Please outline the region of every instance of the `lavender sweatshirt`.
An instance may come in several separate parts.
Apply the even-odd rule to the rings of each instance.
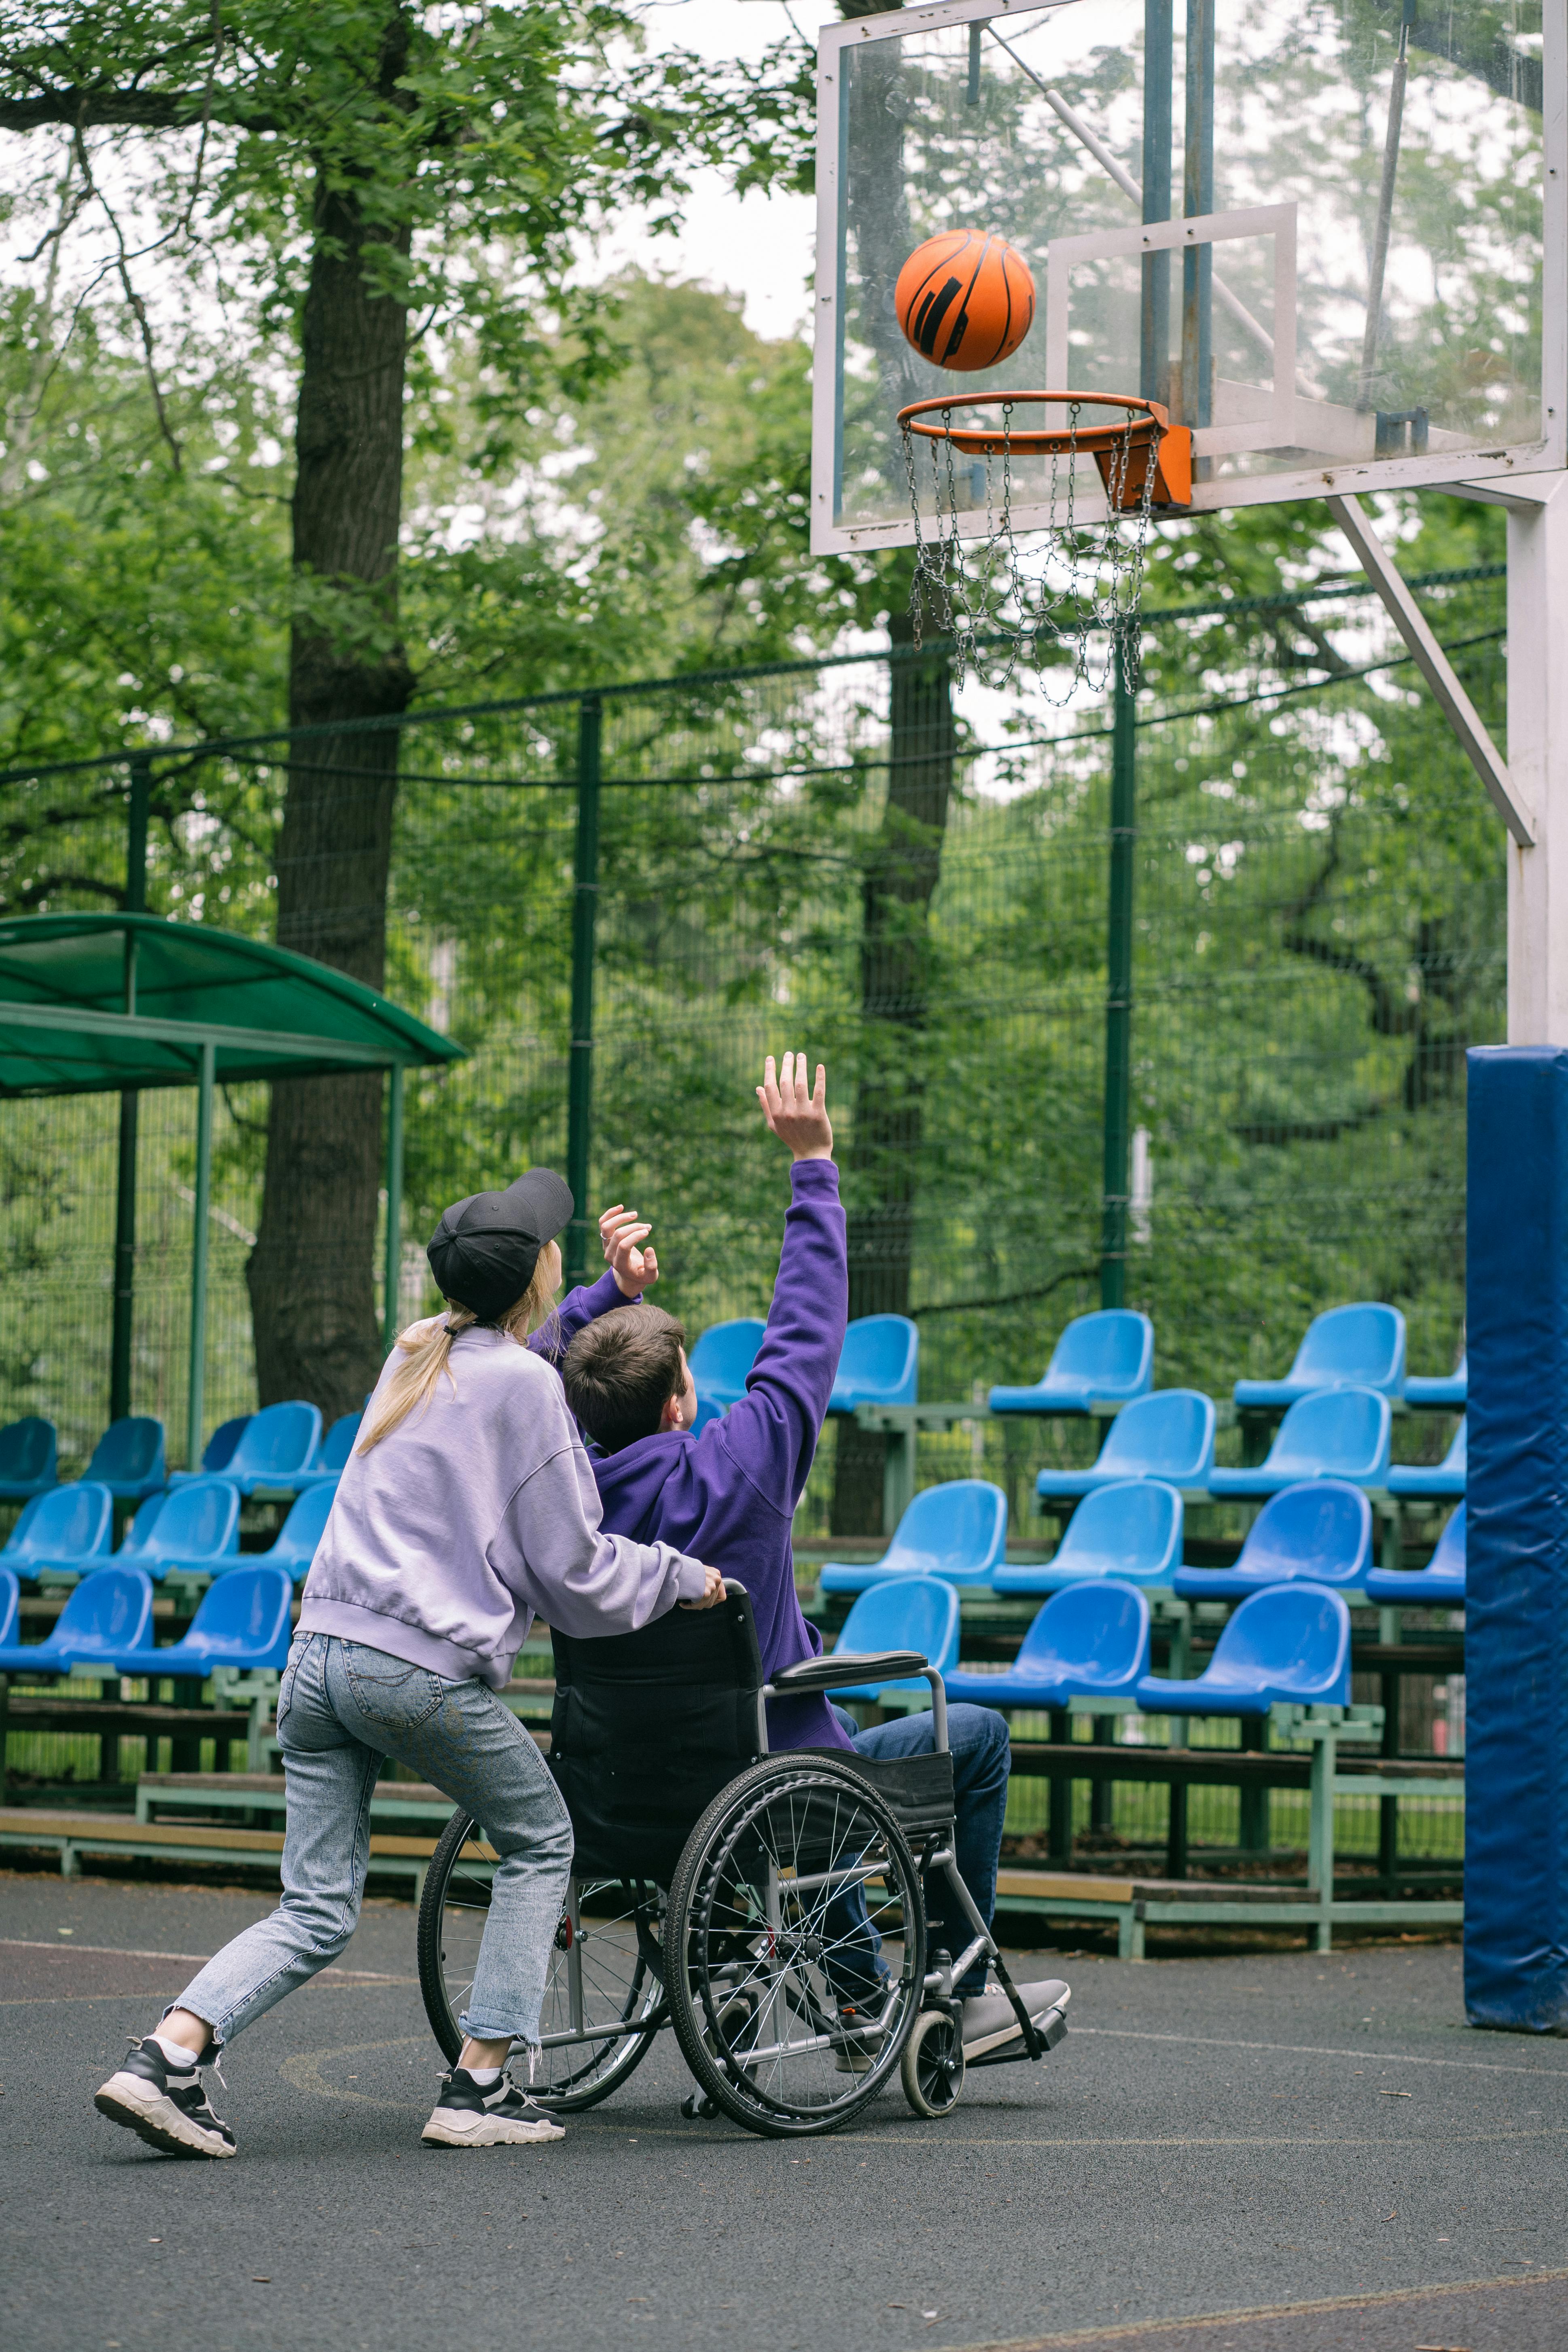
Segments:
[[[498,1330],[469,1328],[457,1336],[434,1398],[365,1454],[352,1453],[305,1585],[299,1628],[361,1643],[452,1680],[477,1679],[504,1688],[536,1612],[570,1635],[589,1636],[633,1631],[703,1591],[704,1568],[668,1541],[644,1543],[604,1533],[593,1475],[552,1360],[592,1315],[626,1303],[611,1276],[573,1296],[526,1348]],[[367,1409],[368,1421],[399,1359],[394,1352]]]
[[[791,1530],[842,1352],[847,1309],[846,1227],[834,1162],[805,1160],[792,1167],[792,1198],[767,1328],[741,1401],[697,1436],[671,1432],[638,1440],[612,1454],[590,1454],[607,1527],[641,1542],[671,1545],[696,1555],[745,1585],[751,1598],[766,1675],[822,1653],[821,1636],[803,1617],[795,1588]],[[824,1696],[771,1703],[768,1732],[773,1748],[851,1747]]]

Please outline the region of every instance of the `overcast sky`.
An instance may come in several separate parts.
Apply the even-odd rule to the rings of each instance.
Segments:
[[[632,229],[605,249],[609,267],[629,260],[742,294],[747,322],[756,332],[775,339],[805,327],[810,310],[809,282],[814,266],[815,201],[799,195],[735,197],[714,173],[700,179],[683,233],[678,239],[650,238]],[[790,17],[809,38],[835,13],[825,0],[800,0],[788,11],[784,0],[644,0],[639,8],[653,45],[686,47],[709,57],[755,56],[790,32]]]

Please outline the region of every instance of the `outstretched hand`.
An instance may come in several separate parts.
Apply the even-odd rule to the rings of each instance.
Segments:
[[[769,1129],[790,1148],[794,1161],[832,1158],[833,1136],[826,1105],[826,1069],[820,1063],[816,1066],[815,1091],[810,1090],[805,1055],[786,1053],[776,1076],[773,1056],[766,1057],[763,1082],[755,1089]]]
[[[618,1203],[600,1214],[599,1228],[604,1255],[624,1297],[635,1298],[652,1286],[659,1276],[655,1249],[646,1245],[652,1225],[640,1220],[636,1213]]]

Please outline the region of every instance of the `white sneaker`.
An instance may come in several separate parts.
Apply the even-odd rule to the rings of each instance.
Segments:
[[[424,2145],[447,2147],[479,2147],[553,2141],[564,2137],[563,2127],[519,2090],[503,2070],[496,2084],[483,2087],[466,2070],[456,2066],[443,2080],[440,2097],[421,2136]]]
[[[1023,2037],[1015,2011],[1005,1991],[994,1990],[963,2002],[963,2053],[968,2063],[1014,2044],[1022,2051]],[[1070,1999],[1070,1988],[1061,1979],[1049,1979],[1016,1987],[1023,2008],[1048,2046],[1054,2047],[1066,2032],[1065,2010]]]

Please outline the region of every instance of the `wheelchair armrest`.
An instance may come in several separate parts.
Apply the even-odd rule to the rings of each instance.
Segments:
[[[929,1664],[924,1655],[910,1650],[855,1654],[843,1653],[807,1660],[776,1673],[772,1679],[773,1687],[783,1696],[910,1678],[925,1672]]]

